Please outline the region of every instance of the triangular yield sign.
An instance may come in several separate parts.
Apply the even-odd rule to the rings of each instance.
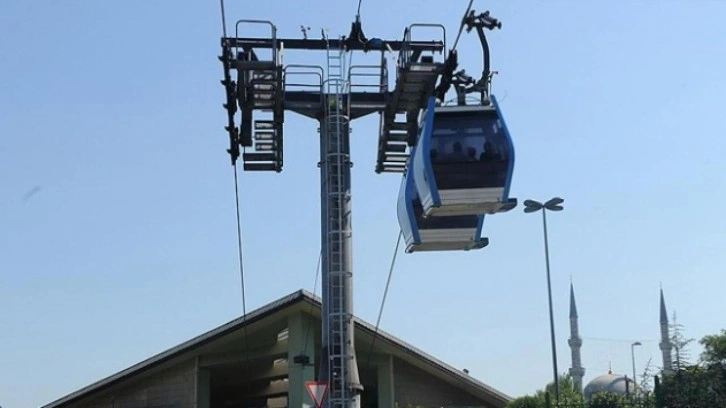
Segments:
[[[316,408],[322,408],[323,403],[328,391],[329,386],[327,382],[312,381],[308,381],[306,384],[306,388],[308,393],[315,404]]]

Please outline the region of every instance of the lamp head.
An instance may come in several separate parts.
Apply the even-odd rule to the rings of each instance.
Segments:
[[[544,205],[545,208],[552,211],[560,211],[564,209],[561,205],[564,201],[565,200],[559,197],[555,197],[547,201]]]
[[[524,201],[524,207],[525,205],[524,211],[525,213],[529,213],[537,211],[543,208],[543,204],[533,200],[528,199]]]

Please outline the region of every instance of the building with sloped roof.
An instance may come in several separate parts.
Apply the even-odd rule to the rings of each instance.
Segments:
[[[41,408],[142,408],[315,407],[305,388],[306,382],[315,380],[319,369],[321,326],[321,304],[319,298],[301,289],[241,317],[50,403]],[[365,389],[361,397],[361,408],[408,406],[435,407],[502,408],[511,400],[509,396],[450,366],[397,338],[380,330],[376,333],[374,325],[355,318],[356,349],[361,381]]]

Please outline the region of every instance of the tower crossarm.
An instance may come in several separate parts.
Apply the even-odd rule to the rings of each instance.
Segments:
[[[386,141],[379,141],[379,146],[387,146],[389,131],[396,113],[407,113],[409,117],[408,124],[414,123],[421,106],[414,108],[405,103],[404,91],[411,91],[411,83],[420,81],[421,74],[416,73],[408,75],[409,71],[425,69],[428,60],[425,54],[443,53],[446,46],[445,40],[422,41],[411,38],[411,28],[436,25],[416,24],[407,27],[402,40],[383,40],[379,38],[371,38],[364,41],[353,38],[277,38],[277,28],[269,21],[257,20],[239,20],[235,27],[235,35],[221,37],[222,54],[220,58],[223,64],[225,78],[222,82],[228,95],[225,105],[229,118],[226,128],[230,136],[230,147],[228,151],[234,164],[239,156],[243,157],[245,170],[281,171],[283,163],[283,133],[284,111],[290,110],[315,119],[324,113],[322,90],[288,90],[285,83],[286,71],[282,59],[282,50],[326,51],[332,49],[347,51],[379,51],[383,57],[388,52],[399,52],[399,69],[397,88],[389,92],[387,84],[383,84],[378,91],[350,92],[350,101],[349,120],[377,112],[387,112]],[[248,25],[269,25],[271,33],[269,37],[245,37],[240,35]],[[430,93],[431,74],[424,74],[425,79],[420,100],[425,102],[425,94]],[[241,112],[239,127],[235,122],[236,108],[232,102],[235,98]],[[388,79],[388,70],[380,69],[381,82]],[[415,129],[411,128],[411,138],[415,133]],[[379,162],[386,156],[379,154]],[[232,77],[236,72],[236,82]]]
[[[415,52],[442,52],[445,46],[443,41],[425,41],[383,40],[379,43],[375,42],[366,46],[366,44],[358,41],[349,41],[343,38],[339,39],[305,39],[281,38],[274,40],[272,38],[252,37],[245,38],[229,37],[222,37],[222,45],[227,44],[232,47],[245,49],[245,50],[257,48],[262,49],[272,49],[282,45],[286,49],[327,51],[328,47],[337,49],[342,47],[347,51],[369,51],[376,49],[383,51],[387,50],[395,52],[405,49]],[[380,46],[375,46],[372,44],[380,44]]]

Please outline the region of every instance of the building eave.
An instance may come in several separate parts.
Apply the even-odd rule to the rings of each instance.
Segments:
[[[305,302],[314,306],[319,310],[321,306],[320,299],[304,289],[292,293],[231,321],[140,362],[112,375],[91,384],[41,407],[42,408],[60,408],[86,397],[94,393],[99,393],[133,377],[141,375],[159,366],[170,362],[194,351],[211,342],[234,332],[247,325],[251,325],[300,302]],[[376,331],[375,326],[359,318],[354,317],[356,327],[371,336],[376,335],[378,341],[382,341],[396,349],[403,360],[408,362],[423,363],[432,371],[463,385],[471,392],[478,397],[489,402],[502,405],[512,400],[511,397],[487,385],[396,337],[381,330]]]

